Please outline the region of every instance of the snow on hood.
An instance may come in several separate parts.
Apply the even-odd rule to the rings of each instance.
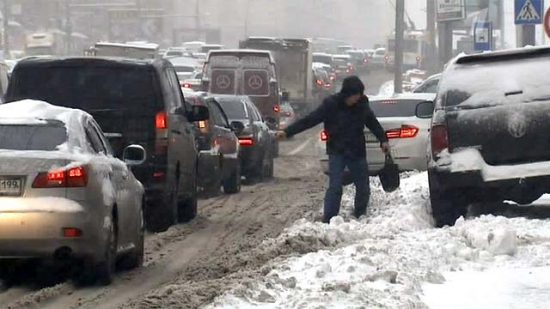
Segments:
[[[550,174],[550,161],[546,162],[540,162],[523,164],[492,166],[486,163],[478,150],[473,148],[468,148],[452,153],[447,150],[442,151],[439,156],[439,160],[434,164],[440,169],[447,170],[454,173],[473,171],[479,171],[486,182],[510,179],[524,178],[548,175]]]
[[[81,110],[52,105],[46,102],[34,100],[22,100],[0,105],[0,124],[25,124],[29,125],[42,124],[47,120],[56,120],[64,123],[68,133],[68,145],[61,145],[57,149],[64,150],[68,150],[69,146],[85,147],[87,144],[82,122],[87,118],[92,116]]]
[[[422,299],[423,285],[427,283],[442,284],[445,280],[444,273],[468,270],[480,271],[500,267],[538,267],[547,266],[550,259],[550,251],[540,243],[547,242],[550,232],[550,222],[520,218],[508,219],[502,217],[486,216],[466,221],[461,218],[453,228],[433,229],[429,214],[427,173],[420,173],[404,179],[399,191],[385,195],[377,182],[373,187],[373,197],[368,217],[360,220],[346,220],[342,217],[334,217],[329,225],[300,220],[275,240],[266,241],[262,246],[272,246],[279,242],[296,242],[298,234],[302,247],[317,242],[325,246],[314,252],[281,260],[274,260],[268,267],[267,275],[258,282],[239,286],[218,298],[205,308],[312,308],[428,308]],[[353,190],[347,188],[343,202],[343,216],[350,212],[353,198]]]

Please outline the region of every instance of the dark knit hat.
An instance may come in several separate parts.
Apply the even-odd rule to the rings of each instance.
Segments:
[[[340,93],[341,93],[343,97],[349,97],[353,95],[360,94],[364,94],[365,88],[364,84],[362,82],[358,76],[349,76],[344,79]]]

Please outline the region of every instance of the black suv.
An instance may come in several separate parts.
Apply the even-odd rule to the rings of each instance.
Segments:
[[[6,99],[9,103],[23,99],[33,99],[45,101],[55,105],[81,109],[93,115],[112,144],[115,155],[120,158],[126,145],[139,144],[147,150],[147,160],[143,165],[133,168],[133,172],[146,188],[146,219],[149,230],[162,231],[178,221],[182,222],[194,218],[197,211],[197,196],[196,192],[198,157],[193,129],[195,121],[205,120],[209,117],[207,108],[198,106],[193,107],[185,103],[174,68],[167,60],[129,60],[98,58],[28,58],[19,62],[13,72]]]
[[[427,102],[418,106],[417,116],[432,118],[428,156],[428,169],[432,214],[438,226],[453,225],[458,217],[465,215],[468,206],[478,203],[498,203],[509,199],[523,205],[531,203],[550,191],[550,139],[547,134],[550,127],[550,85],[546,68],[550,67],[550,48],[527,48],[522,50],[503,51],[459,57],[449,64],[441,79],[435,104]]]

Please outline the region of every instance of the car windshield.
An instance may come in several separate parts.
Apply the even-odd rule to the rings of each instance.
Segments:
[[[54,151],[59,146],[67,141],[67,134],[65,126],[41,125],[0,125],[0,149],[10,150],[33,151]]]
[[[233,98],[217,98],[217,100],[224,110],[224,111],[229,119],[247,119],[248,115],[245,109],[245,105],[238,96]]]
[[[440,98],[443,105],[448,107],[473,108],[522,103],[545,100],[550,100],[550,86],[548,82],[550,78],[550,70],[540,69],[547,66],[547,59],[542,57],[527,59],[516,59],[501,61],[494,61],[483,63],[460,65],[442,79],[439,90],[441,94]]]
[[[133,66],[129,68],[85,66],[69,66],[49,67],[35,66],[33,67],[21,67],[15,74],[13,80],[18,86],[13,88],[15,93],[11,94],[10,100],[25,99],[42,100],[54,105],[83,109],[88,111],[93,110],[110,109],[127,107],[138,108],[156,108],[155,102],[159,102],[159,91],[153,86],[155,77],[153,71],[149,67]]]
[[[387,100],[372,100],[369,104],[374,113],[378,117],[410,117],[415,116],[416,112],[416,107],[419,103],[425,100],[399,100],[389,99]]]

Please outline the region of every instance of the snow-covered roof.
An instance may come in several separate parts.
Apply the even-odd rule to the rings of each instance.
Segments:
[[[86,141],[85,134],[83,131],[83,122],[87,119],[93,118],[89,114],[81,110],[57,106],[42,101],[32,100],[23,100],[0,105],[0,124],[15,125],[32,125],[45,124],[49,121],[59,121],[63,123],[67,129],[69,145],[80,146],[85,145]]]

